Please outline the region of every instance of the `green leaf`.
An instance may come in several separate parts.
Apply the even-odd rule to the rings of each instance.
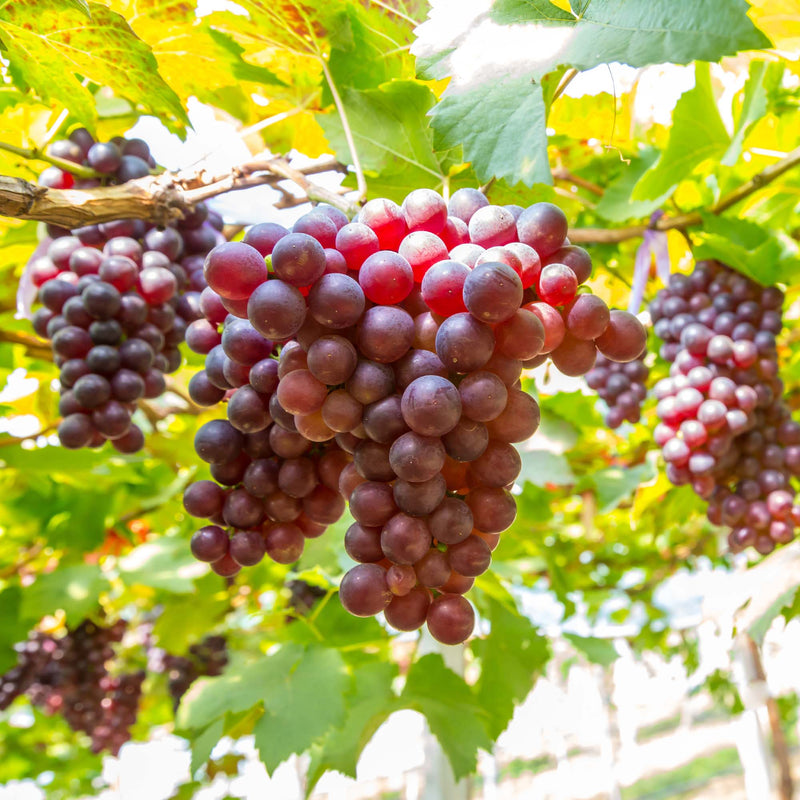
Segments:
[[[90,18],[73,3],[67,6],[57,0],[19,0],[0,9],[0,33],[9,63],[10,74],[18,86],[31,88],[45,99],[64,104],[85,126],[94,127],[96,113],[91,93],[81,82],[81,76],[94,83],[105,86],[157,116],[172,118],[183,124],[188,123],[188,119],[176,95],[162,79],[149,46],[135,35],[123,17],[98,1],[88,3]]]
[[[565,633],[564,637],[591,662],[607,667],[611,664],[618,658],[618,654],[614,645],[611,641],[594,637],[584,637],[573,634]]]
[[[730,138],[721,119],[711,85],[708,63],[696,63],[695,68],[695,87],[682,95],[675,107],[669,141],[658,162],[644,174],[635,187],[631,197],[636,200],[660,198],[671,191],[698,166],[709,159],[713,159],[724,153],[730,142]]]
[[[541,85],[524,76],[505,76],[497,80],[473,85],[467,89],[449,88],[432,112],[436,149],[440,151],[463,144],[464,158],[469,161],[480,179],[484,180],[491,176],[507,179],[511,183],[522,182],[529,186],[535,183],[552,183],[547,154],[546,111]]]
[[[647,217],[664,203],[671,193],[671,188],[654,198],[643,200],[634,200],[632,196],[634,188],[645,173],[653,166],[659,155],[659,151],[649,148],[642,152],[641,156],[630,160],[628,164],[623,163],[620,167],[622,171],[618,177],[605,186],[605,190],[596,207],[596,213],[610,222],[624,222],[628,220]]]
[[[245,664],[234,664],[228,667],[222,676],[211,678],[203,678],[195,682],[184,696],[179,707],[176,719],[177,727],[184,730],[201,730],[230,712],[247,711],[260,702],[270,690],[270,686],[281,682],[286,674],[292,670],[303,655],[303,649],[294,645],[286,645],[272,655],[260,657],[257,661]]]
[[[730,0],[723,5],[671,0],[593,0],[574,15],[544,0],[495,0],[488,15],[481,3],[462,10],[458,24],[443,24],[443,8],[434,7],[428,20],[417,29],[418,38],[411,50],[418,58],[418,71],[427,78],[453,77],[433,114],[437,148],[464,142],[464,159],[471,161],[480,180],[505,176],[516,182],[550,181],[546,155],[545,108],[541,87],[546,75],[567,66],[583,71],[604,63],[621,62],[636,67],[667,62],[688,63],[694,60],[716,61],[741,49],[769,47],[769,41],[747,17],[748,5],[744,0]]]
[[[25,618],[36,621],[59,610],[64,610],[67,625],[72,626],[78,623],[97,608],[100,594],[110,586],[98,565],[82,564],[66,566],[61,566],[53,572],[39,576],[33,584],[25,589],[22,598],[22,614]]]
[[[279,79],[275,73],[266,68],[248,63],[243,57],[244,48],[240,45],[230,36],[218,30],[208,27],[206,32],[222,51],[229,56],[228,62],[230,67],[231,75],[238,80],[254,82],[260,84],[286,86],[285,82]]]
[[[569,485],[574,484],[576,479],[565,456],[545,450],[532,449],[521,452],[522,468],[519,479],[543,488],[550,486]]]
[[[345,716],[345,696],[351,680],[341,655],[331,648],[309,647],[295,666],[262,686],[265,714],[256,722],[254,730],[255,744],[268,771],[272,772],[277,766],[292,754],[305,752],[332,728],[340,726]]]
[[[393,704],[396,698],[392,689],[392,682],[397,674],[397,665],[383,661],[371,661],[358,665],[356,678],[350,691],[345,697],[346,715],[341,726],[329,731],[320,744],[312,749],[307,788],[309,792],[326,771],[334,770],[351,777],[356,778],[356,766],[361,753],[377,729],[393,709]]]
[[[430,184],[431,180],[441,183],[443,177],[442,166],[433,153],[431,142],[431,132],[426,114],[436,100],[429,88],[416,81],[404,80],[382,84],[378,89],[361,91],[350,89],[343,91],[342,96],[350,127],[363,168],[374,173],[388,173],[394,176],[402,174],[404,181],[417,180]],[[334,150],[346,163],[349,159],[349,150],[341,120],[337,114],[326,114],[317,118]]]
[[[743,144],[747,135],[756,123],[763,118],[767,110],[767,100],[768,94],[779,86],[784,70],[784,66],[781,62],[751,61],[749,71],[749,76],[743,90],[742,105],[736,120],[734,132],[729,146],[721,160],[721,164],[727,166],[735,165],[741,153]]]
[[[191,760],[190,769],[192,775],[207,762],[210,756],[212,751],[223,735],[224,727],[224,720],[221,718],[210,724],[197,738],[192,740],[191,745]]]
[[[708,214],[703,217],[703,229],[694,248],[694,254],[697,259],[718,259],[763,285],[770,286],[778,282],[791,283],[800,277],[800,260],[797,244],[786,236],[749,221],[732,217]]]
[[[195,588],[194,584],[197,579],[206,573],[207,567],[195,559],[191,554],[188,542],[179,537],[163,537],[155,541],[146,543],[137,547],[121,560],[119,566],[121,576],[127,583],[153,587],[167,590],[176,594],[184,594],[193,592]]]
[[[505,730],[513,715],[515,704],[521,702],[527,696],[551,655],[548,640],[540,635],[528,619],[520,614],[510,597],[506,604],[485,594],[480,603],[482,613],[487,617],[491,625],[491,633],[485,638],[475,640],[472,644],[473,651],[481,660],[481,675],[475,687],[479,704],[490,713],[489,734],[495,739]]]
[[[0,592],[0,619],[4,620],[0,631],[0,674],[3,674],[17,663],[17,655],[13,648],[13,645],[24,640],[31,626],[30,621],[26,621],[22,613],[23,591],[18,585],[10,585]]]
[[[491,749],[491,740],[487,731],[491,717],[462,678],[446,667],[440,654],[428,654],[414,663],[409,670],[405,687],[399,699],[400,706],[415,709],[425,715],[431,730],[447,756],[457,780],[473,772],[476,768],[478,749]]]
[[[592,472],[584,476],[576,487],[576,491],[580,492],[587,488],[594,488],[598,503],[598,513],[604,514],[613,510],[624,500],[630,497],[640,485],[649,482],[657,475],[657,466],[653,458],[644,463],[624,468],[612,467]]]

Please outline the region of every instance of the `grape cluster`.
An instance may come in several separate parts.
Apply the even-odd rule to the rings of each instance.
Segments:
[[[41,305],[33,314],[33,330],[51,341],[56,364],[60,367],[61,396],[58,408],[63,418],[57,433],[64,448],[100,447],[107,439],[123,454],[138,451],[145,443],[141,429],[130,419],[140,398],[156,398],[165,391],[164,373],[174,372],[181,364],[180,346],[189,323],[200,317],[199,294],[206,285],[203,273],[204,255],[222,240],[221,221],[200,204],[175,227],[159,229],[138,220],[120,220],[70,231],[50,231],[56,236],[43,255],[32,261],[29,272]],[[147,145],[139,139],[98,144],[81,128],[69,140],[53,143],[51,150],[62,157],[89,165],[109,175],[108,180],[122,181],[148,173],[151,159]],[[46,185],[71,184],[72,176],[52,166],[41,175]]]
[[[589,387],[597,392],[599,396],[607,405],[607,410],[604,416],[605,423],[612,429],[620,427],[624,422],[635,423],[640,420],[642,405],[647,396],[647,381],[649,374],[649,369],[644,362],[646,352],[634,360],[626,363],[614,362],[599,354],[594,366],[586,375],[586,380]]]
[[[34,630],[26,642],[17,646],[18,664],[0,678],[0,709],[5,709],[17,697],[26,692],[34,704],[50,714],[60,713],[73,730],[83,731],[91,737],[93,752],[108,751],[116,755],[123,744],[130,739],[130,728],[136,719],[144,672],[137,672],[111,676],[106,665],[114,657],[113,644],[121,641],[126,626],[122,621],[106,628],[86,620],[59,639]]]
[[[173,702],[173,706],[176,710],[182,697],[196,679],[202,676],[217,676],[221,674],[228,662],[226,641],[224,637],[217,635],[209,635],[200,642],[189,647],[189,656],[181,656],[165,653],[160,660],[159,671],[166,672],[168,683],[168,689]]]
[[[764,288],[717,262],[699,262],[690,275],[672,274],[668,287],[660,291],[651,305],[655,333],[662,339],[661,356],[671,363],[670,375],[655,386],[659,421],[653,438],[662,449],[668,478],[677,485],[689,484],[708,504],[708,517],[713,523],[729,527],[728,543],[734,552],[751,546],[764,555],[778,545],[792,540],[800,515],[791,478],[800,476],[800,425],[792,420],[789,409],[783,401],[775,338],[781,330],[783,293],[775,287]]]
[[[423,188],[410,193],[401,206],[383,198],[367,202],[354,221],[324,204],[298,220],[291,231],[271,222],[252,227],[241,242],[225,243],[212,250],[205,262],[206,287],[200,301],[205,318],[188,326],[187,345],[206,356],[205,370],[193,378],[188,389],[195,402],[207,406],[227,399],[227,420],[213,420],[199,430],[194,446],[216,479],[189,486],[185,498],[186,511],[214,522],[193,535],[192,552],[225,576],[268,555],[283,564],[300,556],[304,536],[318,536],[343,513],[345,498],[356,521],[345,533],[344,548],[358,564],[344,575],[338,596],[346,609],[359,617],[382,613],[394,628],[413,631],[426,623],[434,638],[451,645],[465,640],[474,628],[474,611],[463,595],[490,565],[491,552],[516,516],[516,503],[510,491],[522,465],[514,444],[528,439],[539,426],[539,406],[520,386],[521,371],[550,359],[566,375],[582,375],[593,367],[598,351],[616,362],[636,359],[645,347],[645,331],[633,314],[609,309],[602,300],[578,287],[591,275],[590,255],[567,241],[567,219],[555,205],[540,202],[525,209],[493,205],[477,190],[459,189],[447,203],[438,193]]]

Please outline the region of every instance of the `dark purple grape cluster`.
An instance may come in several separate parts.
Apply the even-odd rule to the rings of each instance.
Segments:
[[[646,352],[631,362],[622,363],[611,361],[599,354],[594,366],[585,376],[588,386],[597,392],[598,396],[606,403],[607,409],[604,415],[605,422],[612,430],[620,427],[624,422],[635,423],[640,421],[642,405],[647,396],[647,381],[649,374],[649,369],[644,362]]]
[[[160,659],[159,671],[165,672],[167,676],[168,689],[173,702],[173,706],[176,710],[182,697],[196,679],[203,676],[216,676],[221,674],[228,662],[227,646],[224,636],[211,635],[206,637],[200,642],[190,646],[188,656],[182,656],[166,653]]]
[[[130,727],[135,722],[144,674],[139,672],[111,676],[106,666],[114,657],[113,645],[121,641],[126,627],[122,620],[105,629],[87,619],[60,639],[34,631],[25,642],[17,646],[18,664],[0,678],[0,710],[5,708],[17,697],[26,692],[32,702],[50,714],[60,713],[72,729],[86,733],[91,737],[93,752],[108,751],[116,755],[123,743],[130,739]]]
[[[193,401],[208,406],[226,399],[228,419],[210,422],[200,430],[194,445],[218,482],[202,481],[186,490],[186,511],[214,522],[193,535],[192,551],[225,576],[267,555],[284,564],[299,557],[304,535],[319,535],[343,513],[345,498],[356,521],[345,533],[344,548],[357,563],[342,579],[339,595],[344,608],[358,617],[382,613],[394,628],[411,631],[426,624],[435,638],[451,645],[465,640],[474,629],[474,610],[463,595],[491,563],[491,552],[516,516],[512,487],[522,465],[514,444],[528,439],[539,426],[539,407],[520,385],[521,371],[549,358],[566,375],[582,375],[594,365],[598,351],[619,362],[638,358],[647,343],[644,328],[632,314],[608,309],[603,301],[578,287],[591,275],[590,255],[567,241],[567,219],[555,205],[540,202],[526,209],[491,205],[478,190],[459,189],[448,203],[433,190],[411,191],[401,206],[385,198],[367,202],[353,222],[332,207],[321,205],[297,221],[291,231],[271,222],[249,228],[242,242],[223,243],[207,256],[201,305],[205,318],[188,326],[187,344],[206,357],[205,370],[190,381]]]
[[[200,317],[199,298],[206,284],[203,272],[204,255],[223,240],[221,220],[201,205],[176,225],[160,229],[138,220],[119,220],[72,231],[57,231],[45,254],[28,265],[41,307],[33,313],[33,327],[39,335],[51,340],[55,361],[60,368],[61,398],[58,406],[63,419],[57,431],[62,445],[68,448],[99,447],[108,439],[118,451],[129,454],[142,448],[145,436],[131,418],[139,398],[156,398],[166,390],[164,374],[175,371],[181,364],[180,347],[189,324]],[[122,181],[139,161],[149,171],[147,145],[140,140],[95,144],[86,131],[77,131],[70,140],[53,144],[60,156],[102,169],[98,164],[111,165],[109,152],[122,164],[116,171],[106,170],[110,180]]]
[[[662,449],[668,478],[677,485],[690,484],[697,494],[708,501],[708,518],[715,524],[731,528],[727,541],[734,552],[752,546],[763,555],[792,540],[800,519],[792,478],[800,476],[800,424],[793,421],[783,398],[783,384],[780,378],[775,336],[781,331],[783,293],[775,287],[764,287],[717,262],[699,262],[690,275],[672,274],[668,287],[660,291],[651,305],[655,333],[663,340],[660,353],[671,364],[670,375],[655,386],[659,421],[653,438]]]

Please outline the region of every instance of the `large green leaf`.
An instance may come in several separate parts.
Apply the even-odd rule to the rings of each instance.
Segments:
[[[31,88],[43,98],[63,104],[84,124],[92,127],[97,117],[91,92],[81,82],[81,77],[112,90],[155,115],[174,119],[185,125],[188,119],[176,95],[162,79],[150,47],[135,35],[123,17],[99,2],[89,2],[90,19],[82,10],[54,0],[20,0],[5,4],[0,10],[0,37],[7,56],[12,77],[18,85]]]
[[[34,622],[59,610],[64,611],[67,624],[71,626],[77,624],[97,607],[99,595],[110,586],[97,565],[77,564],[78,565],[63,566],[52,572],[41,576],[23,592],[21,611],[24,617]]]
[[[357,762],[363,749],[379,726],[392,710],[395,697],[391,684],[397,673],[397,665],[383,661],[371,661],[357,665],[357,678],[353,682],[351,692],[345,697],[347,710],[342,726],[328,732],[320,744],[312,749],[312,756],[308,774],[309,791],[326,770],[335,770],[355,779]]]
[[[595,637],[586,637],[568,633],[563,636],[591,662],[605,667],[609,666],[619,657],[613,642],[606,639],[602,639]]]
[[[207,571],[207,567],[192,557],[187,541],[179,537],[163,537],[155,541],[143,544],[136,548],[120,561],[120,574],[127,583],[165,589],[176,594],[191,593],[194,589],[194,582]]]
[[[664,203],[671,192],[671,187],[657,197],[644,200],[633,200],[632,195],[634,188],[641,178],[653,165],[659,157],[659,152],[654,149],[647,149],[640,156],[620,165],[621,172],[618,177],[606,185],[605,190],[596,207],[596,213],[610,222],[622,222],[632,219],[647,217]]]
[[[519,613],[510,597],[504,603],[496,598],[487,596],[480,603],[481,609],[491,624],[491,634],[483,639],[476,639],[472,644],[472,649],[481,660],[481,676],[475,687],[480,705],[490,713],[489,732],[494,739],[504,731],[511,719],[515,704],[521,702],[527,696],[550,657],[550,650],[547,639],[540,635],[530,621]]]
[[[464,777],[475,770],[477,763],[477,750],[491,748],[491,740],[487,731],[490,721],[490,715],[462,678],[446,667],[441,656],[437,654],[429,654],[416,661],[409,671],[404,689],[399,700],[401,706],[415,709],[424,714],[432,731],[447,756],[456,779]]]
[[[631,197],[636,200],[659,199],[670,192],[680,181],[689,176],[697,166],[710,159],[715,159],[725,152],[730,143],[730,138],[720,116],[711,85],[709,64],[699,62],[695,67],[695,87],[682,95],[675,108],[669,141],[657,163],[645,173],[635,187]]]
[[[254,729],[255,743],[262,761],[270,772],[293,753],[305,752],[332,728],[340,726],[345,716],[345,698],[351,679],[347,672],[342,656],[334,649],[318,647],[308,647],[295,667],[263,684],[264,715],[257,721]]]
[[[433,115],[437,148],[463,143],[465,159],[471,161],[480,180],[503,176],[514,182],[550,181],[547,165],[546,115],[542,84],[546,75],[567,66],[583,70],[614,61],[636,66],[667,62],[687,63],[695,59],[713,61],[738,50],[770,46],[768,40],[749,20],[745,0],[729,0],[722,4],[698,3],[688,0],[597,0],[583,4],[575,15],[546,0],[496,0],[488,12],[483,4],[470,5],[441,0],[432,4],[429,20],[417,29],[418,39],[413,48],[422,75],[452,79]]]

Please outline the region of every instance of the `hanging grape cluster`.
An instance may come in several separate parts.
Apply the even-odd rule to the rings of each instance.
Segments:
[[[174,227],[159,229],[138,220],[119,220],[69,231],[49,229],[54,237],[45,254],[35,259],[28,268],[41,306],[32,314],[34,331],[50,340],[61,383],[59,439],[65,448],[99,447],[108,439],[119,452],[132,453],[144,446],[143,431],[131,420],[139,398],[156,398],[166,390],[164,374],[175,371],[181,364],[180,347],[188,324],[200,316],[199,294],[206,284],[203,274],[204,255],[223,240],[220,220],[200,204]],[[121,182],[148,174],[153,161],[145,142],[135,139],[97,143],[81,128],[67,140],[53,143],[50,153],[93,168],[104,175],[103,183]],[[52,166],[43,172],[39,182],[56,187],[99,185],[101,179],[74,181],[72,174]]]
[[[651,305],[655,333],[662,339],[661,356],[671,363],[670,375],[655,386],[659,423],[654,432],[654,440],[661,447],[669,480],[678,485],[689,484],[708,504],[708,517],[713,523],[731,528],[727,541],[734,552],[752,546],[763,554],[793,539],[796,526],[800,525],[800,505],[796,505],[792,479],[800,475],[800,424],[794,422],[784,401],[775,338],[781,330],[783,293],[775,287],[765,288],[718,262],[699,262],[690,275],[672,274],[668,287],[660,291]]]
[[[641,408],[647,396],[647,382],[649,375],[649,370],[644,360],[646,352],[632,361],[623,363],[612,361],[601,355],[596,359],[594,367],[585,375],[587,385],[597,392],[598,396],[606,403],[607,409],[604,415],[604,422],[612,429],[619,428],[624,422],[635,423],[641,419]]]
[[[20,695],[27,694],[33,704],[50,714],[61,714],[72,729],[90,735],[92,752],[107,751],[116,755],[123,744],[130,739],[130,728],[135,722],[145,673],[141,671],[111,676],[107,666],[114,656],[113,645],[121,641],[126,625],[120,621],[106,628],[86,620],[59,639],[34,630],[25,643],[16,646],[18,661],[16,666],[0,677],[0,710],[4,710]]]
[[[176,655],[160,650],[155,650],[150,654],[155,656],[151,660],[153,671],[166,674],[169,694],[173,702],[173,708],[177,709],[181,699],[194,681],[203,676],[211,677],[221,675],[228,662],[227,644],[224,637],[219,635],[209,635],[199,642],[190,646],[187,656]]]
[[[450,645],[467,639],[474,627],[474,611],[463,595],[490,565],[492,551],[515,517],[516,503],[510,490],[522,466],[514,445],[531,437],[539,425],[539,405],[520,386],[521,371],[550,359],[563,374],[581,375],[593,368],[598,352],[619,363],[636,359],[645,348],[645,329],[631,313],[614,310],[581,286],[591,273],[590,255],[567,241],[567,218],[554,204],[537,203],[526,209],[493,205],[477,190],[459,189],[447,203],[434,191],[423,189],[412,191],[400,206],[386,199],[370,200],[351,223],[344,214],[324,204],[298,220],[291,231],[273,223],[256,224],[241,241],[219,245],[207,256],[201,306],[205,318],[188,326],[187,345],[206,356],[205,369],[190,381],[190,395],[201,406],[227,400],[227,420],[211,420],[198,431],[194,446],[200,458],[211,464],[212,481],[199,481],[186,489],[185,510],[212,523],[194,533],[191,551],[221,575],[231,576],[266,556],[288,565],[301,555],[305,538],[318,536],[343,513],[346,499],[355,522],[345,534],[344,548],[357,563],[343,578],[339,595],[344,608],[361,617],[383,612],[390,626],[413,631],[426,623],[433,637]]]

